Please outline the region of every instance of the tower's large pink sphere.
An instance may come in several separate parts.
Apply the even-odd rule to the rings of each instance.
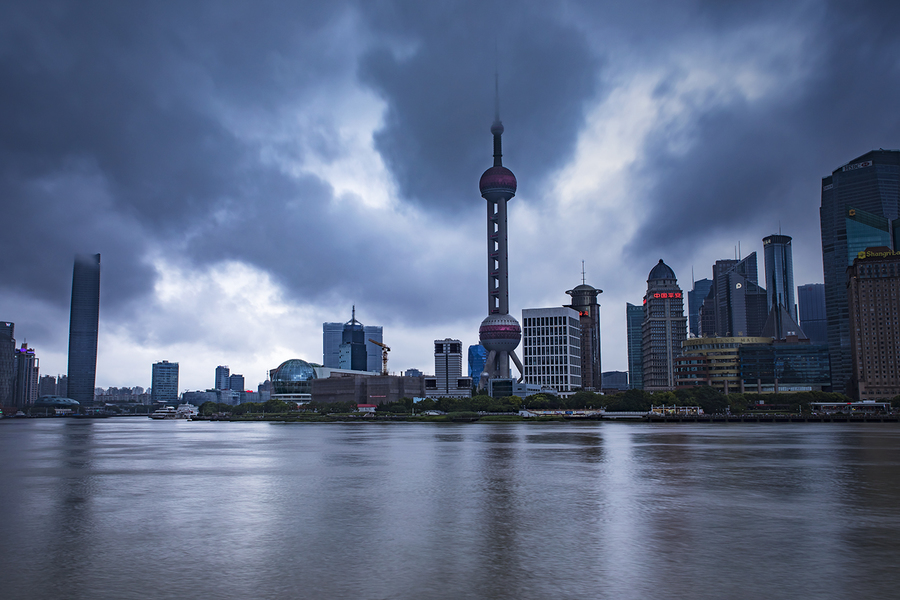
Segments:
[[[487,351],[512,351],[518,346],[521,338],[521,327],[515,318],[505,314],[494,314],[487,317],[483,320],[479,330],[480,343]]]
[[[501,166],[493,166],[485,171],[480,180],[479,185],[482,196],[493,193],[501,193],[510,197],[514,196],[517,188],[517,181],[514,175],[508,168]]]

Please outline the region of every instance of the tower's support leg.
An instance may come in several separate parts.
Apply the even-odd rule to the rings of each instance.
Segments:
[[[524,370],[523,366],[521,362],[517,356],[514,350],[509,352],[509,356],[513,361],[519,371],[520,375],[517,381],[520,383],[524,380]]]

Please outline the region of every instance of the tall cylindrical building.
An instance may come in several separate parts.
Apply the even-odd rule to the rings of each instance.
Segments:
[[[797,322],[797,312],[794,295],[791,236],[776,234],[763,238],[764,259],[766,288],[769,299],[767,312],[771,313],[774,308],[779,305],[783,306],[792,318]]]
[[[581,381],[583,389],[593,391],[600,391],[602,387],[601,369],[600,316],[600,306],[596,298],[602,291],[584,283],[565,293],[572,297],[572,301],[569,307],[578,311],[582,333],[581,348]]]

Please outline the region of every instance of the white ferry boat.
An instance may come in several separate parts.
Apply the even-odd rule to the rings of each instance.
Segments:
[[[194,405],[190,404],[180,404],[176,410],[177,418],[182,419],[191,420],[195,417],[199,415],[199,411]]]
[[[174,419],[178,418],[178,412],[174,407],[170,406],[165,406],[158,409],[148,416],[152,419]]]

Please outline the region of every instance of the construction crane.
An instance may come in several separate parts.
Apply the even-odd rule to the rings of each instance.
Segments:
[[[373,339],[369,338],[368,341],[374,343],[382,348],[382,375],[384,376],[388,375],[387,362],[388,364],[388,353],[391,349],[386,345]]]

